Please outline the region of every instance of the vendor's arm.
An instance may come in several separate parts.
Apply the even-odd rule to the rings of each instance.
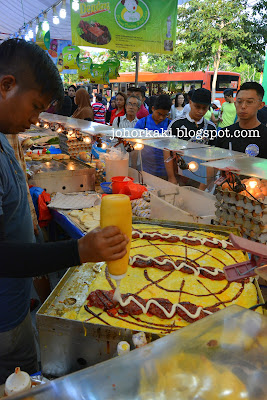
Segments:
[[[37,276],[53,272],[80,264],[84,262],[110,261],[122,258],[126,253],[126,247],[128,240],[120,231],[117,227],[107,227],[102,230],[98,228],[90,232],[79,240],[70,240],[58,242],[41,244],[9,242],[0,241],[0,277],[16,277],[21,278],[26,277]]]

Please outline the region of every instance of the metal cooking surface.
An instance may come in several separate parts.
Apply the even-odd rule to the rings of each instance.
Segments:
[[[77,170],[86,169],[89,167],[78,161],[70,159],[71,160],[62,160],[40,161],[31,161],[27,162],[28,168],[36,170],[37,173],[46,172],[55,172],[59,171],[72,170],[72,171]]]

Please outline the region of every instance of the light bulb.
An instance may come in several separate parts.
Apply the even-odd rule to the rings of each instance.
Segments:
[[[44,20],[42,24],[42,28],[44,32],[50,31],[49,30],[49,24],[47,20]]]
[[[45,32],[49,31],[49,24],[47,20],[47,14],[45,11],[43,14],[44,21],[43,19],[42,26],[42,30]]]
[[[134,150],[142,150],[144,148],[144,144],[140,143],[136,143],[134,146]]]
[[[65,19],[66,17],[66,0],[63,0],[62,3],[62,4],[59,14],[60,18]]]
[[[254,189],[258,184],[256,180],[253,180],[249,182],[248,185],[251,189]]]
[[[61,133],[62,132],[62,128],[60,126],[57,130],[57,133]]]
[[[102,149],[106,149],[107,148],[107,144],[106,143],[102,143],[101,147]]]
[[[58,17],[56,8],[54,5],[53,10],[53,24],[58,25],[60,21],[59,22],[59,17]]]
[[[48,129],[49,128],[49,124],[47,123],[45,123],[44,126],[44,128]]]
[[[79,1],[77,0],[73,0],[72,4],[72,8],[74,11],[78,11],[79,9]]]
[[[53,18],[53,22],[55,25],[59,24],[60,20],[59,22],[59,17],[56,15],[54,15]]]
[[[193,161],[191,161],[190,163],[189,161],[188,167],[191,172],[196,172],[198,170],[199,166],[197,162]]]
[[[61,8],[59,14],[60,18],[65,19],[66,17],[66,9]]]
[[[37,123],[35,124],[38,128],[40,126],[40,122],[36,122]]]
[[[91,142],[91,138],[89,137],[84,137],[83,140],[85,143],[90,144]]]

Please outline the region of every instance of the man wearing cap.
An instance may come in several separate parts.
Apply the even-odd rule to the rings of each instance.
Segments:
[[[170,134],[184,140],[200,141],[204,143],[208,143],[209,139],[216,136],[216,127],[214,123],[204,118],[204,116],[209,109],[211,102],[211,92],[205,88],[201,88],[194,91],[191,98],[189,102],[190,107],[190,111],[175,119],[171,123],[168,128]],[[213,169],[207,168],[207,177],[213,177]],[[207,186],[204,184],[200,184],[199,189],[204,190]],[[171,169],[175,167],[170,164],[174,161],[170,161],[168,168]],[[167,156],[167,151],[165,155]]]
[[[207,142],[211,135],[211,131],[216,132],[216,127],[214,123],[205,119],[204,116],[208,110],[210,106],[211,102],[211,92],[204,88],[200,88],[193,92],[191,100],[189,101],[190,107],[190,111],[184,115],[181,116],[173,120],[169,126],[168,130],[172,135],[184,140],[201,140]]]

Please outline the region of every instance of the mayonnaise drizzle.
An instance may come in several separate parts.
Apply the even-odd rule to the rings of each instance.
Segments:
[[[219,272],[223,272],[222,270],[215,268],[214,271],[209,270],[204,267],[193,267],[183,262],[178,266],[171,260],[167,259],[162,260],[164,261],[160,261],[157,259],[152,257],[139,255],[135,255],[135,256],[129,258],[129,265],[133,265],[136,260],[139,259],[146,261],[152,260],[158,264],[160,265],[164,265],[168,263],[172,264],[174,268],[174,269],[178,271],[184,267],[187,267],[193,270],[195,276],[199,276],[201,272],[201,270],[208,272],[210,275],[215,276],[219,274]]]
[[[138,234],[141,239],[145,235],[149,236],[152,238],[156,236],[158,236],[162,239],[170,238],[173,237],[178,238],[179,241],[182,241],[184,239],[189,240],[193,242],[196,241],[200,241],[203,246],[207,241],[212,243],[215,244],[221,243],[222,244],[222,248],[227,248],[227,244],[231,246],[233,244],[225,240],[220,240],[216,238],[208,239],[210,238],[192,237],[175,235],[169,234],[153,233],[140,232],[133,229],[132,234]]]
[[[203,310],[203,312],[209,315],[212,315],[213,313],[207,310],[205,310],[201,307],[198,307],[195,314],[193,314],[185,308],[185,307],[178,303],[173,304],[170,312],[169,312],[160,304],[155,300],[151,299],[147,302],[145,307],[136,299],[132,296],[130,296],[124,301],[122,300],[119,288],[119,285],[117,285],[116,292],[116,299],[122,307],[128,306],[132,300],[137,306],[139,306],[142,310],[145,315],[148,311],[151,304],[153,304],[160,308],[164,313],[167,318],[171,318],[175,315],[177,306],[179,308],[186,313],[189,317],[193,319],[197,319],[199,316],[201,311]]]

